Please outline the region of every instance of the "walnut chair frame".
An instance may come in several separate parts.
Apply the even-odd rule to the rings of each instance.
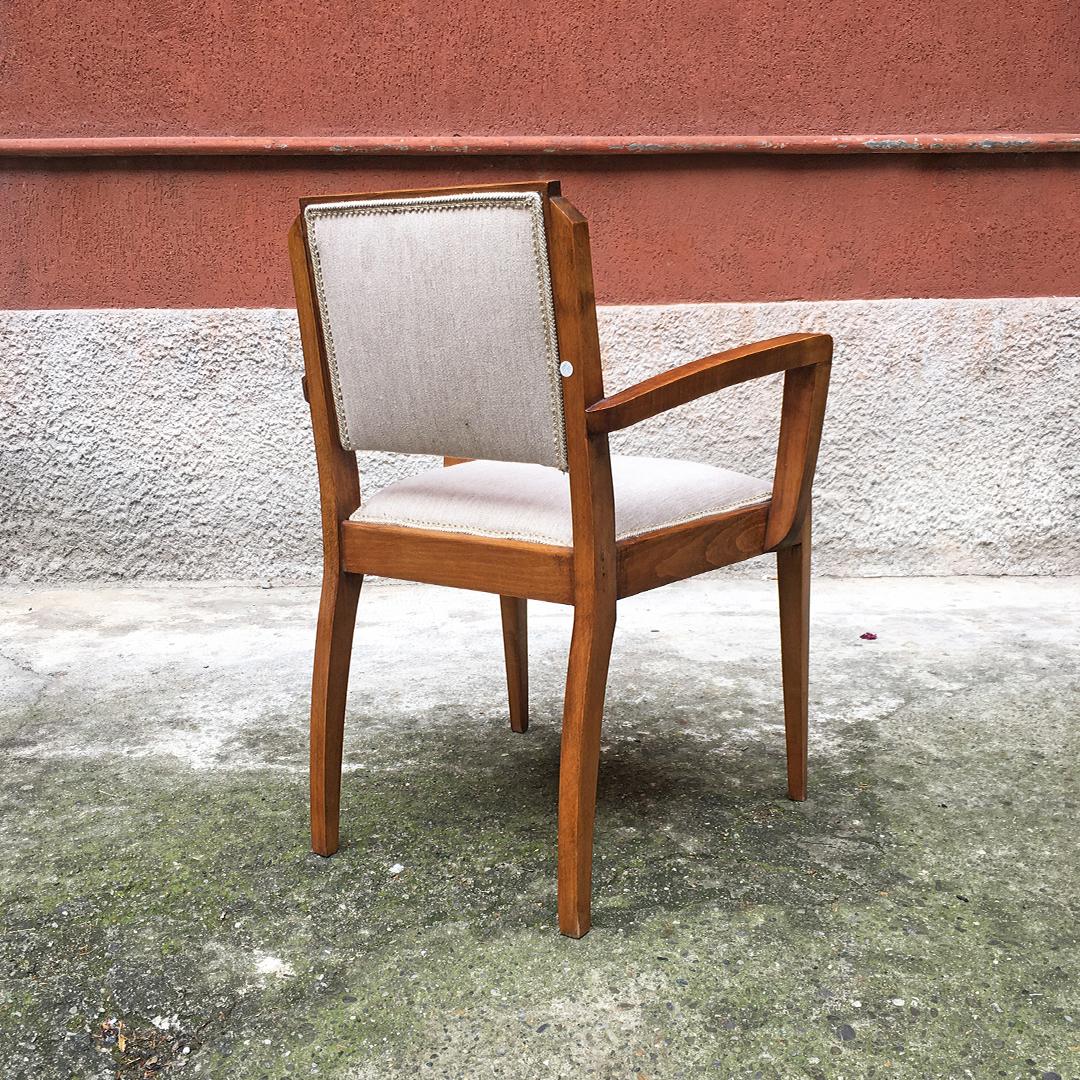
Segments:
[[[416,197],[466,191],[538,191],[542,197],[560,359],[573,367],[562,381],[573,542],[566,547],[349,520],[361,502],[356,456],[341,445],[303,213],[293,222],[289,242],[305,365],[304,391],[311,410],[321,498],[324,565],[312,684],[310,782],[312,847],[326,857],[337,851],[344,716],[355,616],[363,575],[372,574],[499,594],[501,604],[511,727],[519,733],[527,730],[527,599],[573,605],[574,613],[562,726],[558,813],[558,917],[561,933],[579,938],[590,929],[592,852],[602,711],[618,599],[770,552],[777,554],[788,793],[794,801],[806,798],[811,491],[826,401],[833,341],[824,334],[797,333],[703,357],[605,398],[603,387],[587,220],[561,195],[556,181],[476,187],[365,194],[340,198]],[[616,542],[609,434],[716,391],[778,372],[785,372],[778,446],[771,500]]]

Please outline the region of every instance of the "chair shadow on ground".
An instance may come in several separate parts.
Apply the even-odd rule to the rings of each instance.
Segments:
[[[597,910],[603,925],[627,928],[647,919],[705,906],[714,911],[771,903],[793,888],[809,906],[857,889],[871,896],[894,876],[877,845],[849,835],[839,821],[857,819],[875,833],[886,827],[877,798],[851,774],[851,760],[812,754],[811,801],[793,804],[786,796],[782,709],[762,719],[758,705],[741,714],[727,693],[701,693],[700,706],[673,719],[664,701],[652,707],[613,688],[601,756],[594,865]],[[560,720],[555,701],[537,705],[527,734],[512,733],[500,711],[480,717],[460,709],[437,709],[389,738],[407,755],[407,765],[377,779],[364,768],[346,772],[343,847],[337,858],[362,859],[367,846],[365,830],[353,813],[373,781],[388,798],[387,812],[405,816],[399,831],[417,836],[438,815],[438,853],[449,865],[475,859],[493,866],[492,876],[525,867],[524,876],[493,884],[499,905],[479,897],[475,908],[467,901],[459,912],[468,922],[496,918],[502,926],[547,927],[554,910],[554,875],[560,753]],[[851,753],[857,757],[869,749],[861,739]]]

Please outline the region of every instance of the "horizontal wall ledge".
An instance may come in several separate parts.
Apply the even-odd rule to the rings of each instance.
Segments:
[[[776,135],[554,136],[544,135],[478,136],[260,136],[0,137],[0,157],[84,157],[306,155],[313,156],[486,155],[490,156],[712,154],[938,154],[961,153],[1053,153],[1080,152],[1080,133],[917,133],[853,135]]]

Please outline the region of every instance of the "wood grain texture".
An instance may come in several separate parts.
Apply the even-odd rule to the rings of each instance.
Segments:
[[[360,505],[359,475],[354,454],[341,448],[321,329],[312,296],[310,268],[300,218],[295,220],[289,234],[289,249],[305,367],[302,388],[310,406],[319,481],[324,559],[322,587],[316,637],[310,717],[310,813],[312,848],[319,854],[329,856],[338,849],[341,760],[344,720],[355,613],[363,577],[345,571],[339,525]]]
[[[576,602],[565,694],[560,759],[558,827],[558,915],[561,934],[580,939],[591,928],[591,876],[601,728],[609,660],[615,623],[615,597],[610,590],[589,599],[581,598]]]
[[[300,208],[329,202],[350,201],[360,201],[391,198],[396,199],[419,198],[423,197],[492,192],[536,192],[547,198],[558,193],[560,189],[558,180],[485,184],[451,187],[423,188],[357,193],[323,195],[300,198]]]
[[[766,532],[766,547],[772,549],[796,542],[809,508],[825,412],[831,365],[831,339],[825,339],[829,345],[827,357],[813,366],[789,371],[785,376],[780,429],[771,510]]]
[[[317,626],[310,717],[310,808],[312,849],[319,854],[327,857],[337,851],[339,844],[339,809],[344,721],[356,610],[363,577],[345,573],[324,575]]]
[[[764,541],[768,508],[767,504],[733,511],[621,541],[617,545],[617,588],[619,597],[630,596],[759,555],[765,551]]]
[[[828,360],[831,353],[831,339],[821,334],[791,334],[729,350],[693,361],[652,377],[590,406],[587,418],[590,432],[608,432],[619,430],[708,394],[746,381]]]
[[[324,556],[324,575],[338,571],[342,565],[339,532],[340,522],[348,518],[360,505],[359,477],[355,454],[341,447],[335,407],[321,328],[313,298],[312,277],[301,220],[298,216],[290,229],[288,243],[305,369],[303,388],[310,406],[319,482]]]
[[[350,571],[558,603],[573,603],[572,549],[399,526],[346,521],[341,526],[344,567]]]
[[[587,431],[585,408],[604,396],[587,221],[562,197],[553,197],[549,203],[548,240],[560,358],[571,362],[574,372],[562,380],[573,527],[574,624],[566,684],[560,762],[558,885],[559,927],[564,936],[582,937],[591,927],[591,872],[601,724],[609,658],[616,614],[616,570],[614,500],[607,435]]]
[[[521,598],[502,596],[500,601],[511,730],[522,734],[528,730],[528,656],[527,601]]]
[[[811,559],[810,514],[808,510],[800,528],[798,543],[777,550],[777,562],[788,787],[789,798],[796,801],[805,800],[807,792],[810,565]]]

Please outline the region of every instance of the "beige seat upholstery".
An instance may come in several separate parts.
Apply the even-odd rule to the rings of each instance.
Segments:
[[[440,469],[434,469],[390,485],[371,497],[351,516],[354,521],[375,524],[389,524],[570,547],[572,534],[568,475],[555,468],[533,464],[475,461]],[[693,462],[626,456],[611,456],[615,506],[616,539],[627,539],[653,530],[763,502],[771,497],[771,484],[739,473]]]

